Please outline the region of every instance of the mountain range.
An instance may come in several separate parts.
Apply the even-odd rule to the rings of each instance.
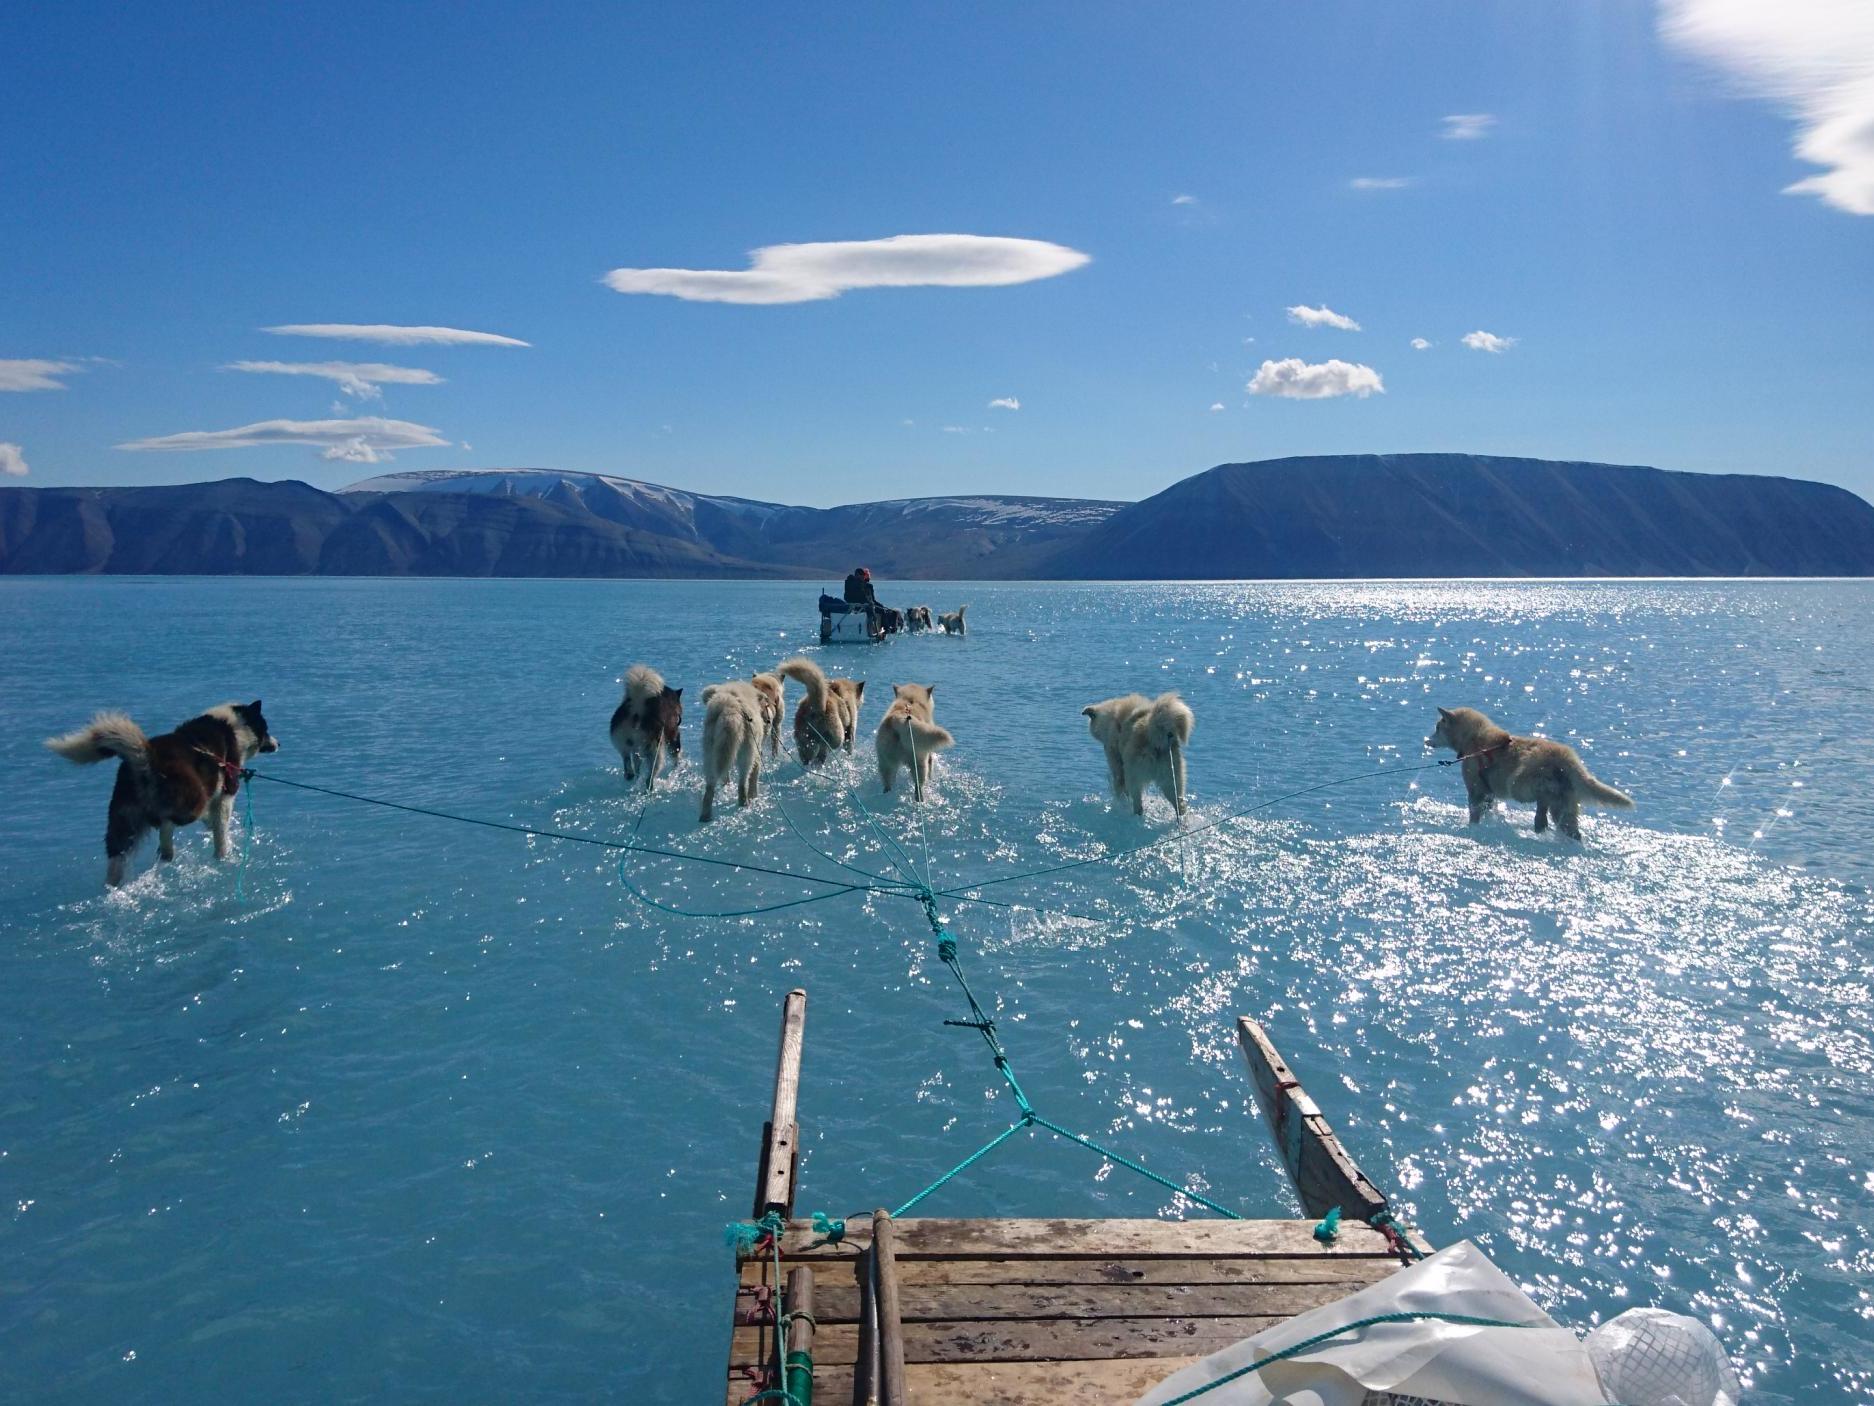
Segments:
[[[0,488],[0,573],[832,578],[865,561],[879,577],[971,579],[1218,579],[1374,577],[1874,574],[1874,506],[1839,486],[1760,475],[1705,475],[1631,466],[1447,454],[1298,457],[1213,467],[1138,503],[997,495],[918,498],[819,509],[701,494],[616,476],[536,468],[419,471],[381,475],[332,494],[296,481],[223,480],[189,485],[109,488]]]

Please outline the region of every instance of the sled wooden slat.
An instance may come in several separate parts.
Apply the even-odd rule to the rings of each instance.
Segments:
[[[787,1219],[779,1244],[780,1273],[813,1269],[815,1403],[892,1403],[1124,1406],[1194,1360],[1386,1278],[1401,1265],[1394,1242],[1362,1221],[1388,1203],[1355,1166],[1257,1025],[1244,1021],[1238,1035],[1268,1069],[1269,1095],[1285,1108],[1275,1132],[1299,1152],[1284,1156],[1311,1219],[1193,1220],[1038,1218],[965,1219],[853,1217],[835,1242],[804,1218]],[[775,1248],[765,1242],[739,1261],[724,1402],[740,1406],[766,1387],[775,1354]],[[1335,1242],[1315,1239],[1314,1207],[1330,1196],[1347,1218]],[[869,1252],[881,1237],[885,1275],[880,1285]]]

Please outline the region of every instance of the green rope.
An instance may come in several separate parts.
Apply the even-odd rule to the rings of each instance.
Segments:
[[[250,784],[244,788],[244,813],[242,839],[236,872],[235,895],[237,903],[246,903],[246,887],[245,882],[254,832],[253,819],[253,788]],[[250,771],[243,771],[243,778],[250,780],[254,774]]]
[[[545,829],[467,816],[346,792],[258,772],[248,772],[250,777],[302,790],[388,809],[539,838],[557,840],[768,875],[839,888],[852,887],[844,881],[771,868],[759,865],[637,844],[604,837]]]
[[[973,1164],[987,1155],[1016,1133],[1029,1127],[1034,1119],[1029,1114],[1008,1127],[991,1140],[890,1213],[893,1219],[897,1219]]]
[[[1229,1219],[1240,1220],[1245,1219],[1240,1213],[1218,1203],[1193,1190],[1180,1186],[1159,1174],[1078,1134],[1072,1132],[1044,1118],[1036,1118],[1038,1125],[1146,1178],[1182,1196],[1189,1198]]]
[[[1179,1406],[1280,1361],[1289,1360],[1325,1342],[1371,1326],[1389,1323],[1431,1320],[1464,1326],[1506,1328],[1529,1328],[1537,1325],[1466,1315],[1428,1311],[1405,1311],[1369,1316],[1339,1327],[1322,1332],[1227,1374],[1211,1382],[1163,1402],[1159,1406]]]

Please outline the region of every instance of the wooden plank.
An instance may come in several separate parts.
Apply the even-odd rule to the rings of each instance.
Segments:
[[[786,1281],[786,1306],[789,1317],[784,1362],[786,1389],[798,1397],[804,1389],[810,1395],[812,1378],[812,1357],[816,1327],[813,1270],[801,1266],[789,1272]]]
[[[1400,1267],[1396,1261],[1363,1257],[1204,1259],[1148,1258],[1116,1260],[992,1259],[912,1260],[898,1258],[899,1282],[904,1289],[914,1285],[1111,1285],[1290,1284],[1341,1283],[1350,1291],[1382,1279]],[[828,1283],[859,1285],[859,1261],[818,1261],[822,1291]],[[769,1264],[753,1258],[742,1266],[743,1285],[765,1283]]]
[[[1210,1220],[1174,1222],[1149,1219],[1004,1219],[956,1220],[914,1218],[895,1221],[896,1255],[900,1262],[919,1259],[1120,1259],[1159,1256],[1184,1259],[1278,1257],[1331,1259],[1390,1255],[1385,1237],[1367,1226],[1350,1226],[1332,1246],[1314,1240],[1311,1222],[1303,1220]],[[783,1253],[787,1258],[815,1262],[855,1257],[865,1249],[869,1238],[862,1226],[850,1227],[842,1243],[826,1244],[806,1220],[795,1220],[783,1234]]]
[[[874,1211],[872,1245],[869,1257],[876,1308],[879,1394],[881,1406],[906,1406],[905,1370],[906,1350],[899,1284],[896,1271],[894,1222],[887,1211],[881,1208]]]
[[[914,1401],[926,1403],[967,1403],[974,1406],[1127,1406],[1170,1375],[1200,1360],[1195,1356],[1076,1362],[963,1363],[908,1363],[907,1388]],[[850,1398],[852,1369],[833,1366],[815,1370],[815,1401],[836,1402]],[[743,1406],[753,1392],[745,1377],[731,1377],[724,1406]]]
[[[1347,1219],[1365,1224],[1373,1215],[1388,1210],[1387,1198],[1360,1170],[1257,1021],[1244,1017],[1238,1019],[1238,1038],[1255,1087],[1256,1096],[1275,1141],[1278,1153],[1308,1215],[1320,1217],[1336,1206]]]
[[[1074,1285],[900,1284],[899,1312],[904,1323],[1012,1319],[1286,1316],[1339,1300],[1364,1285],[1342,1281],[1322,1284],[1151,1285],[1144,1286]],[[820,1324],[857,1323],[863,1309],[860,1285],[820,1283],[816,1289],[816,1318]]]
[[[981,1361],[1085,1361],[1177,1355],[1205,1355],[1287,1320],[1287,1315],[1073,1320],[975,1320],[903,1324],[903,1345],[907,1363]],[[859,1345],[859,1328],[852,1324],[822,1324],[816,1335],[816,1363],[830,1366],[853,1364]],[[756,1363],[763,1341],[759,1328],[738,1328],[735,1332],[730,1368]]]
[[[806,991],[798,988],[789,992],[784,1000],[770,1117],[764,1128],[753,1214],[758,1219],[772,1210],[791,1217],[798,1170],[799,1129],[796,1116],[804,1038]]]

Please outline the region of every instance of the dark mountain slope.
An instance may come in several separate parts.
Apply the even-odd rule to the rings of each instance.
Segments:
[[[1700,475],[1638,467],[1455,455],[1313,456],[1220,466],[1132,506],[1048,557],[1039,575],[1101,579],[1656,575],[1854,575],[1874,573],[1874,507],[1843,489],[1823,484],[1751,475]]]

